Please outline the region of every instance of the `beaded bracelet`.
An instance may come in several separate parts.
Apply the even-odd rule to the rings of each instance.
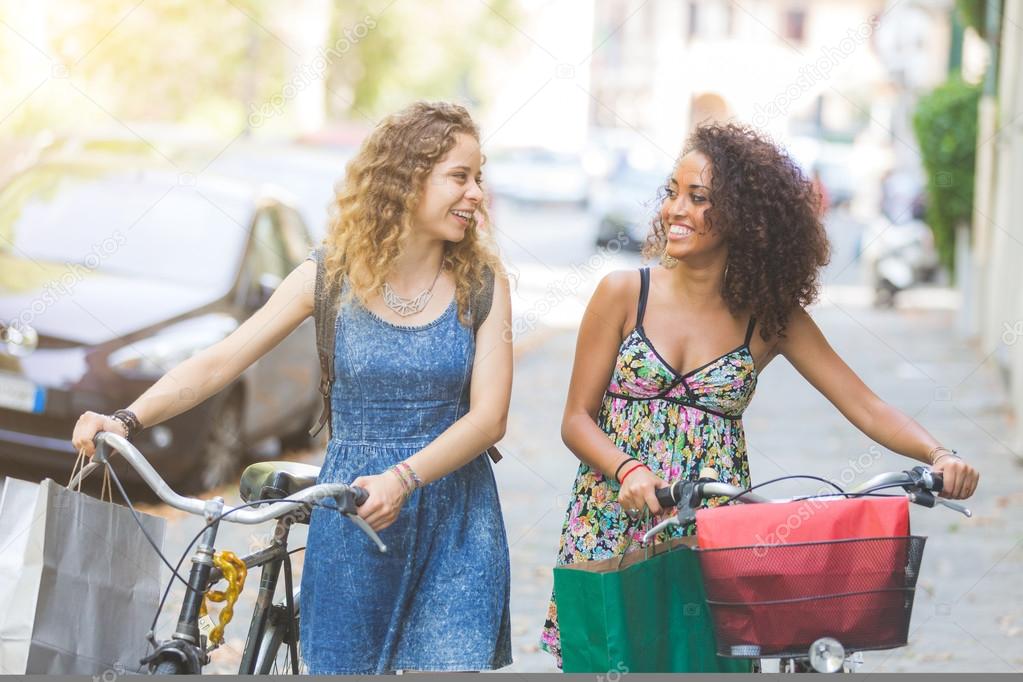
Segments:
[[[124,426],[125,434],[125,438],[131,442],[134,438],[143,428],[141,422],[135,413],[126,409],[118,409],[110,417]]]
[[[420,488],[424,486],[423,482],[417,474],[407,462],[402,461],[396,466],[402,467],[411,480],[415,488]]]
[[[397,476],[402,486],[404,499],[406,499],[411,495],[412,489],[412,484],[406,477],[402,471],[398,466],[393,466],[388,469]]]

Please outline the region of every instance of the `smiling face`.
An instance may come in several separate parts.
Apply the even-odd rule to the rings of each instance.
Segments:
[[[712,171],[709,159],[700,152],[692,151],[682,157],[664,189],[664,197],[660,209],[660,218],[666,237],[665,252],[670,256],[679,259],[708,254],[724,247],[724,239],[721,231],[710,227],[705,219],[705,213],[711,205],[710,194]]]
[[[481,173],[482,157],[478,141],[470,134],[460,133],[456,135],[456,144],[433,168],[424,183],[421,196],[413,216],[413,230],[417,237],[423,237],[458,243],[464,238],[468,229],[474,229],[476,222],[475,213],[483,198]]]

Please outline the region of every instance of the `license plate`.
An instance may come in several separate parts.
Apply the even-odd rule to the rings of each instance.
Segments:
[[[35,413],[44,412],[46,394],[45,389],[19,377],[6,374],[0,374],[0,407]]]

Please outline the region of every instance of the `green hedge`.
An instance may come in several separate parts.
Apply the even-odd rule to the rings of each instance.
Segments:
[[[920,99],[913,117],[913,125],[927,176],[927,222],[934,233],[936,245],[943,264],[950,269],[954,269],[955,227],[962,223],[969,224],[972,218],[978,118],[978,109],[981,87],[962,81],[958,74],[954,74],[950,79]]]

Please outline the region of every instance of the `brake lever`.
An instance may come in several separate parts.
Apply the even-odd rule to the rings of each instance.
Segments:
[[[972,511],[968,508],[960,504],[941,498],[936,498],[936,502],[952,510],[962,514],[968,518],[972,518]]]
[[[680,525],[680,522],[678,518],[679,514],[674,516],[670,517],[659,523],[645,533],[642,539],[643,544],[647,544],[662,531],[672,526]]]
[[[903,486],[908,492],[907,496],[910,502],[922,506],[929,508],[933,508],[936,504],[939,504],[964,515],[968,518],[972,518],[972,511],[965,506],[937,496],[932,491],[924,489],[915,489],[911,486]]]
[[[345,513],[346,516],[365,534],[374,542],[381,553],[386,553],[388,549],[386,545],[368,523],[361,517],[354,513]]]

